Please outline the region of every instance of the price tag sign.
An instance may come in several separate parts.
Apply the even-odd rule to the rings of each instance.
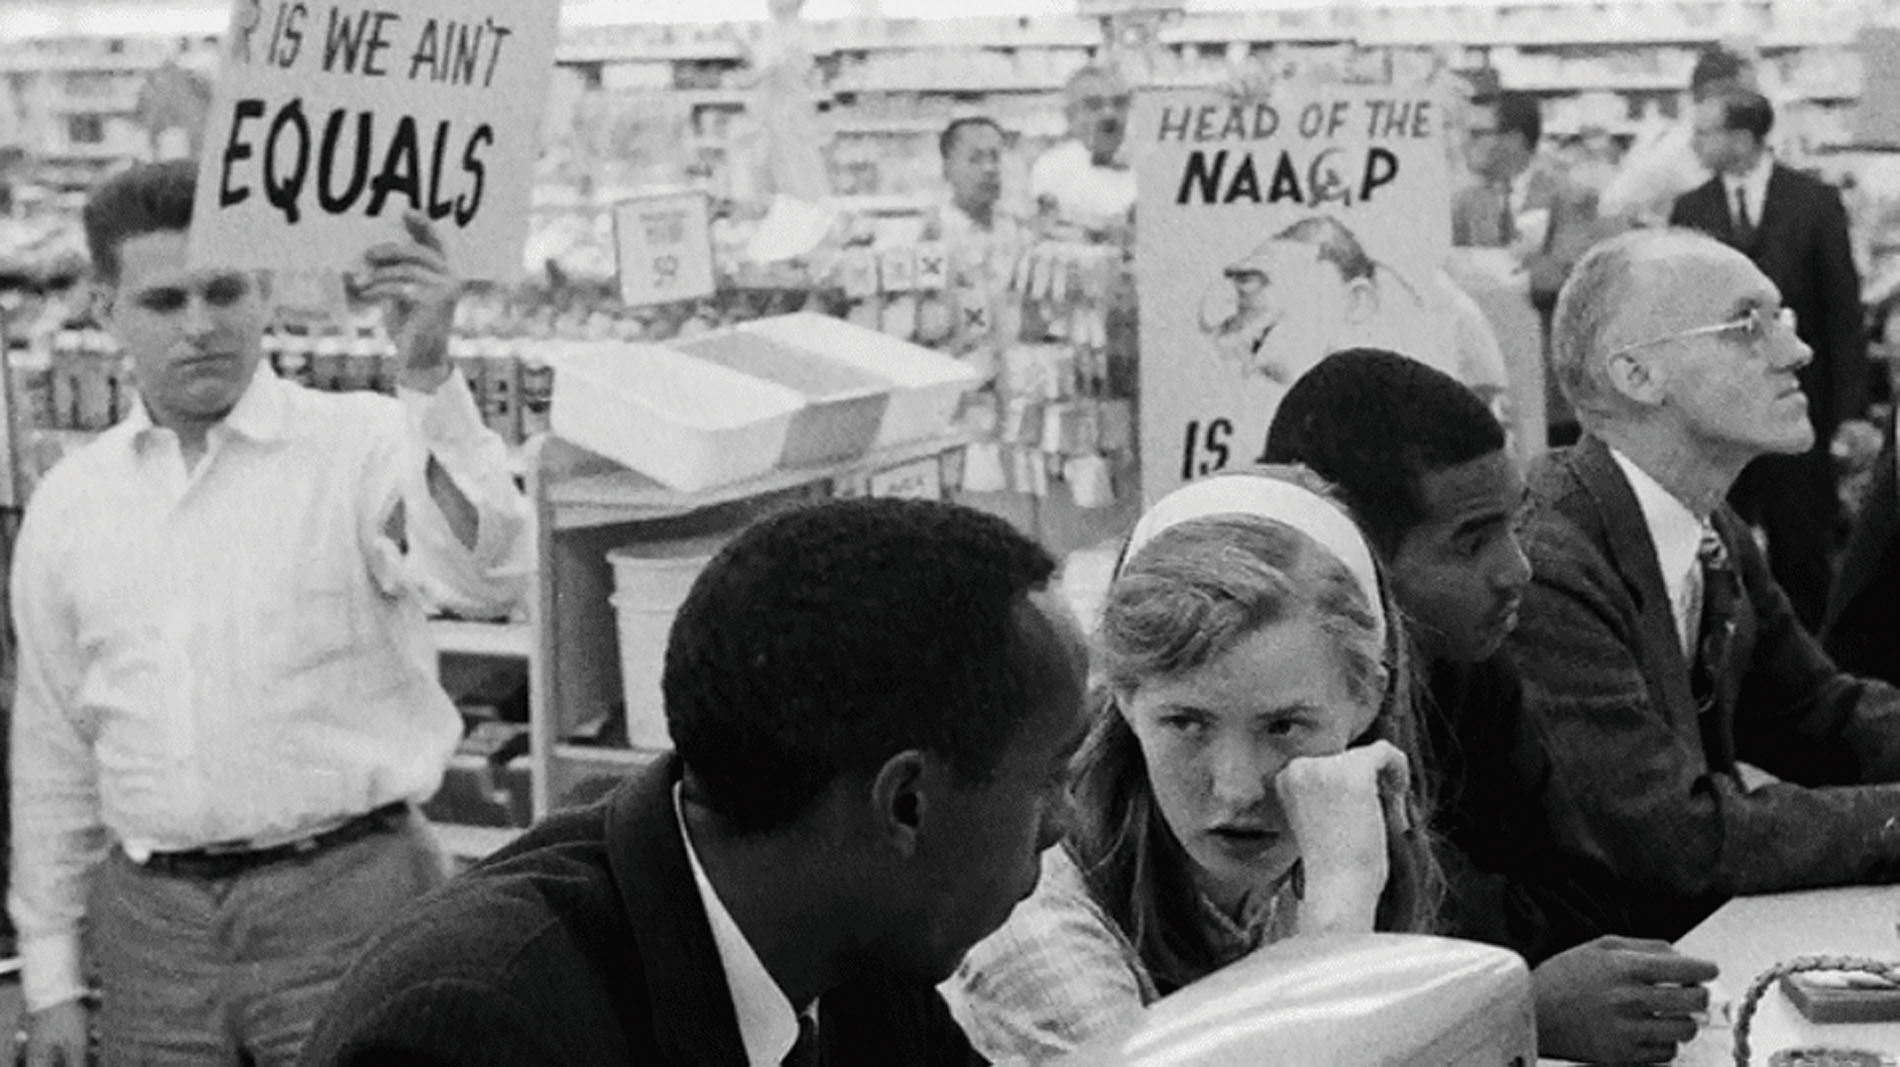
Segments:
[[[870,476],[870,496],[938,501],[942,499],[942,478],[939,460],[935,456],[886,469]]]
[[[688,192],[635,198],[616,206],[614,218],[619,280],[623,302],[632,307],[695,299],[713,295],[714,287],[708,199],[703,192]]]
[[[947,288],[950,274],[948,249],[943,243],[928,242],[917,246],[916,255],[915,283],[917,288],[926,291],[937,291]]]

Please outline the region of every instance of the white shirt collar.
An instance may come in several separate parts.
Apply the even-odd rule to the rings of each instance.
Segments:
[[[1691,573],[1696,570],[1704,523],[1690,509],[1620,451],[1611,448],[1611,455],[1627,479],[1636,497],[1652,542],[1676,620],[1678,635],[1687,647],[1685,623],[1679,612],[1684,603]]]
[[[1723,184],[1727,202],[1732,212],[1736,188],[1742,189],[1748,204],[1751,222],[1758,227],[1761,221],[1761,216],[1765,203],[1766,194],[1774,163],[1772,153],[1764,151],[1759,158],[1755,167],[1746,173],[1735,175],[1723,174]]]
[[[674,783],[673,800],[683,842],[698,893],[708,919],[737,1018],[741,1038],[750,1067],[779,1067],[795,1045],[799,1033],[798,1015],[777,982],[772,978],[712,887],[698,859],[684,820],[680,784]]]
[[[1519,213],[1523,212],[1529,197],[1536,168],[1534,159],[1526,168],[1510,180],[1508,184],[1511,211]]]
[[[260,362],[254,369],[251,380],[237,402],[219,425],[232,432],[258,443],[268,443],[279,439],[285,431],[288,399],[285,394],[286,386],[267,363]],[[142,397],[131,409],[123,421],[134,443],[147,439],[150,432],[159,428],[154,422]]]

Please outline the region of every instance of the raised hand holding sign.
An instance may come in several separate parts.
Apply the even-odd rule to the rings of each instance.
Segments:
[[[362,258],[368,272],[358,277],[357,296],[381,305],[385,329],[397,348],[400,359],[399,386],[431,393],[449,377],[448,340],[462,286],[442,252],[441,242],[430,222],[419,213],[409,212],[402,219],[405,239],[374,244]]]

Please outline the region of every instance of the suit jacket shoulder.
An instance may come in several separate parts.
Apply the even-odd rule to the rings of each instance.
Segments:
[[[1833,185],[1804,172],[1776,162],[1771,168],[1770,188],[1773,192],[1779,183],[1780,191],[1790,192],[1805,197],[1838,195],[1838,191]]]
[[[1695,219],[1708,214],[1711,210],[1719,210],[1726,216],[1727,206],[1720,176],[1711,178],[1677,197],[1670,215],[1671,225],[1695,225]]]
[[[446,1063],[479,1065],[517,1063],[572,1064],[630,1062],[638,1046],[651,1044],[650,1027],[632,1007],[647,1001],[636,943],[613,884],[605,838],[606,803],[549,819],[495,856],[409,908],[364,955],[338,990],[304,1057],[305,1064]]]
[[[686,1067],[744,1063],[744,1050],[722,963],[692,875],[671,795],[678,767],[671,757],[640,773],[595,805],[548,818],[513,844],[412,907],[367,954],[342,985],[304,1059],[307,1064],[595,1065],[629,1063]],[[917,982],[864,980],[827,992],[820,1001],[820,1028],[827,1067],[896,1062],[967,1067],[974,1055],[932,986]]]

